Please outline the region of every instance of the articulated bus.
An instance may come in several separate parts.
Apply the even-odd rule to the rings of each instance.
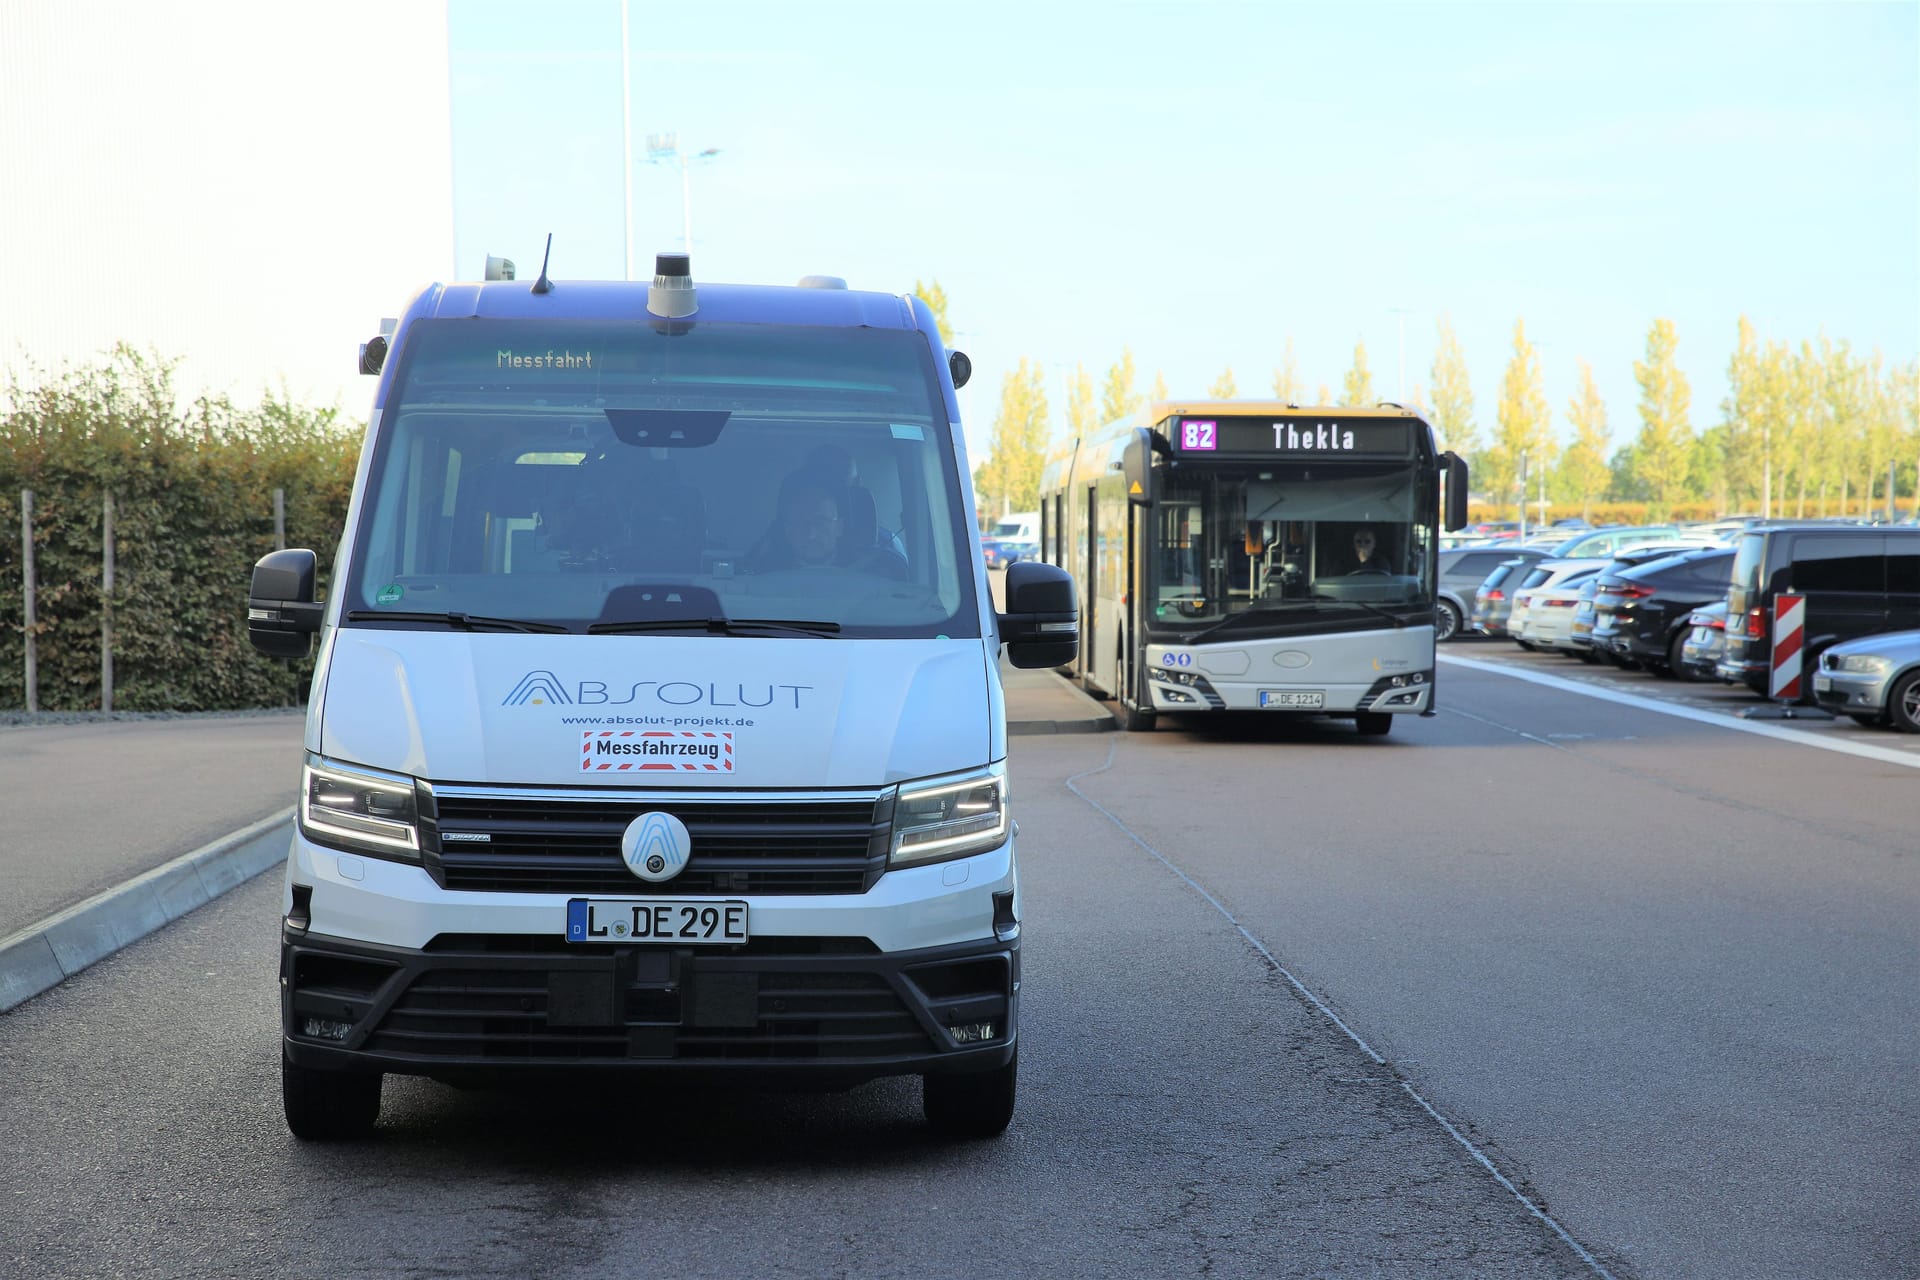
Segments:
[[[1467,468],[1458,457],[1437,451],[1432,430],[1418,414],[1398,406],[1302,408],[1274,401],[1162,401],[1077,443],[1069,455],[1048,465],[1042,477],[1042,557],[1069,570],[1080,589],[1082,646],[1073,672],[1084,686],[1118,700],[1128,729],[1150,729],[1160,714],[1237,711],[1353,718],[1361,735],[1386,735],[1394,715],[1431,713],[1434,705],[1436,560],[1440,525],[1451,531],[1466,524]]]

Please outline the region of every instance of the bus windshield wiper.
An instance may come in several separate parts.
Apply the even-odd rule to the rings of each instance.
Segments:
[[[1367,602],[1355,600],[1349,600],[1331,596],[1316,594],[1312,598],[1317,601],[1347,605],[1358,607],[1392,622],[1396,627],[1403,628],[1409,624],[1405,617]]]
[[[698,631],[716,635],[755,636],[776,635],[795,635],[822,638],[840,633],[841,623],[820,620],[745,619],[716,616],[712,617],[664,618],[594,623],[588,627],[588,634],[639,634],[655,632]]]
[[[345,615],[348,621],[378,621],[438,623],[463,631],[494,630],[541,633],[568,633],[571,629],[561,624],[469,614],[457,611],[439,612],[418,612],[371,610],[352,610]]]
[[[1213,634],[1235,624],[1251,619],[1261,619],[1263,615],[1278,613],[1282,610],[1272,607],[1250,608],[1230,615],[1181,639],[1179,643],[1184,644],[1196,643]]]

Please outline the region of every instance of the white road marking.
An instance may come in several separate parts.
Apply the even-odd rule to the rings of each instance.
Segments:
[[[1080,780],[1109,770],[1115,761],[1119,739],[1110,739],[1108,756],[1103,765],[1068,778],[1064,783],[1071,792],[1110,821],[1117,829],[1185,882],[1224,918],[1297,993],[1342,1032],[1374,1062],[1392,1072],[1399,1087],[1534,1217],[1546,1225],[1603,1280],[1616,1280],[1594,1256],[1510,1180],[1472,1141],[1445,1117],[1407,1080],[1400,1066],[1413,1064],[1410,1058],[1403,1064],[1390,1063],[1318,996],[1287,969],[1257,936],[1245,927],[1216,897],[1114,814],[1074,785]]]
[[[1505,664],[1485,662],[1445,654],[1437,655],[1438,662],[1503,676],[1619,704],[1731,730],[1913,768],[1920,768],[1920,755],[1767,723],[1744,720],[1722,713],[1701,710],[1684,705],[1603,688],[1587,683],[1511,667]]]

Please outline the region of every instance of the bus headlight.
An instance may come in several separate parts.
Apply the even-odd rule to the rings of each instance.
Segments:
[[[310,754],[305,765],[298,815],[301,832],[316,843],[384,858],[413,862],[421,861],[417,805],[413,780],[404,776],[345,767]]]
[[[971,855],[999,847],[1007,838],[1009,819],[1004,765],[997,765],[975,774],[901,786],[895,801],[889,863],[893,867],[919,865]]]

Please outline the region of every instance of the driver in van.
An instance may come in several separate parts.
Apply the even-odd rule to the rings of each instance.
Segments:
[[[804,469],[791,475],[782,487],[776,518],[766,535],[746,559],[745,567],[753,573],[812,567],[845,567],[894,578],[906,578],[906,563],[890,549],[874,545],[869,534],[863,545],[856,532],[849,536],[845,490],[815,469]]]

